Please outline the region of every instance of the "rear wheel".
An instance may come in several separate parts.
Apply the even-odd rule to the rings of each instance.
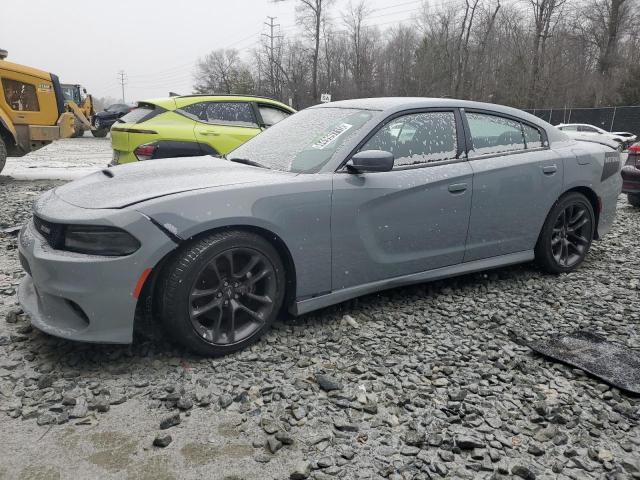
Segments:
[[[76,127],[72,136],[74,138],[83,137],[84,135],[84,129],[80,127]]]
[[[283,301],[285,289],[285,277],[282,262],[273,246],[260,236],[245,231],[230,231],[212,234],[191,243],[180,251],[176,256],[163,270],[159,285],[157,303],[163,323],[170,336],[187,347],[204,355],[218,356],[242,349],[256,341],[270,326],[277,316]]]
[[[541,231],[535,250],[536,259],[543,269],[552,273],[566,273],[575,270],[584,260],[590,247],[593,238],[595,227],[595,217],[591,203],[585,196],[577,192],[570,192],[559,199],[551,210]]]
[[[92,134],[93,136],[98,138],[102,138],[106,136],[108,132],[108,129],[95,129],[97,130],[92,130]]]
[[[627,194],[627,198],[629,203],[633,206],[636,207],[640,207],[640,194]]]
[[[4,141],[0,135],[0,171],[1,173],[6,163],[7,155],[7,150]]]

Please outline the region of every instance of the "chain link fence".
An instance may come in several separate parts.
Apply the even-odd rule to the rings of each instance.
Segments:
[[[535,109],[526,111],[554,125],[561,123],[583,123],[597,126],[607,131],[625,131],[640,135],[640,106],[623,106],[619,107],[577,108]]]

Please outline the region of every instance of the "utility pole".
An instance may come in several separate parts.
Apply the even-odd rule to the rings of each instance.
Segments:
[[[277,17],[267,16],[270,22],[264,22],[265,25],[269,27],[269,33],[261,35],[269,39],[269,43],[267,47],[269,51],[269,66],[271,89],[272,94],[275,98],[277,96],[275,83],[274,58],[274,40],[281,37],[274,34],[275,28],[281,25],[273,23]]]
[[[118,79],[121,85],[122,93],[122,103],[126,103],[125,98],[125,87],[124,89],[126,82],[126,74],[124,70],[120,70],[117,75],[118,75]]]

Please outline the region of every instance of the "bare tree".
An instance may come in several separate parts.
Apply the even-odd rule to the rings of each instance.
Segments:
[[[534,28],[531,77],[530,78],[530,94],[529,107],[535,107],[539,97],[537,92],[540,81],[542,62],[545,58],[547,42],[553,23],[557,17],[560,10],[567,0],[528,0],[533,10],[534,22]]]
[[[369,24],[371,9],[364,0],[353,0],[339,21],[330,22],[326,12],[331,0],[295,0],[300,29],[269,44],[254,51],[250,62],[245,62],[236,50],[213,51],[198,64],[195,89],[200,92],[256,92],[272,95],[299,108],[316,103],[321,89],[329,88],[335,99],[363,96],[393,96],[398,95],[451,96],[531,108],[609,105],[640,102],[640,90],[637,79],[640,75],[640,35],[637,28],[638,16],[634,14],[638,0],[584,0],[580,3],[569,0],[528,0],[518,3],[499,0],[462,0],[458,3],[424,4],[424,13],[412,24],[391,25],[382,31]]]
[[[320,51],[320,45],[322,29],[322,24],[325,19],[326,14],[326,10],[333,0],[297,0],[298,5],[296,10],[300,20],[311,32],[314,45],[312,57],[312,69],[311,73],[312,77],[311,95],[314,102],[319,101],[318,86],[318,67]]]
[[[241,61],[237,50],[233,49],[214,50],[198,62],[195,77],[196,82],[194,88],[197,93],[251,93],[253,90],[253,79],[251,74],[245,64]]]

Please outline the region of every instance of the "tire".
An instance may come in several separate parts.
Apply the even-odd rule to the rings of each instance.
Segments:
[[[282,262],[275,248],[261,236],[246,231],[226,231],[211,234],[191,242],[178,251],[162,270],[156,292],[156,304],[160,318],[169,336],[189,349],[206,356],[221,356],[244,348],[258,340],[269,328],[280,312],[285,293],[285,274]]]
[[[100,129],[98,130],[92,130],[91,132],[94,137],[100,138],[104,138],[107,134],[109,130],[107,129]]]
[[[545,271],[556,274],[571,272],[578,268],[585,258],[591,245],[595,230],[595,216],[591,203],[583,194],[576,192],[569,192],[561,197],[554,205],[546,219],[538,239],[535,249],[535,259]]]
[[[627,194],[628,203],[632,205],[634,207],[640,207],[640,194]],[[1,171],[1,167],[0,165],[0,169]],[[1,159],[0,162],[1,164]]]
[[[76,138],[83,137],[84,135],[84,129],[80,128],[76,128],[74,131],[73,135],[72,133],[72,138]]]
[[[0,135],[0,173],[1,173],[6,163],[7,155],[7,151],[6,146],[2,137]]]

